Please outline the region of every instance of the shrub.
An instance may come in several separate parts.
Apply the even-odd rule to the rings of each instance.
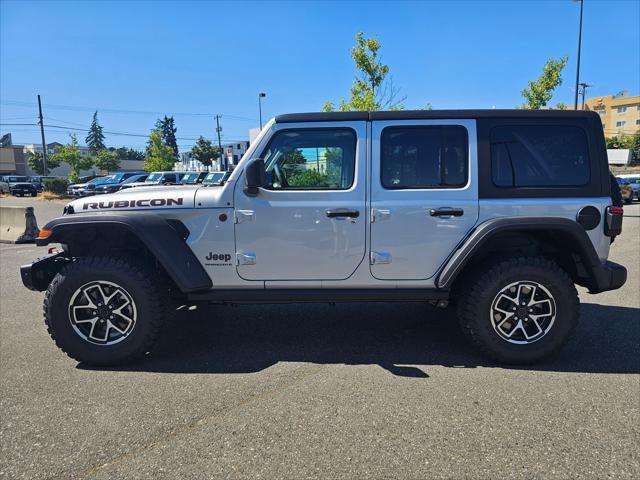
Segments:
[[[65,194],[67,189],[68,183],[66,179],[60,178],[56,178],[52,179],[45,179],[43,183],[43,187],[45,191],[54,193],[59,194]]]

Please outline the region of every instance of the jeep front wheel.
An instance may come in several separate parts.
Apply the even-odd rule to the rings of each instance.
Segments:
[[[85,257],[76,259],[61,270],[52,281],[47,290],[44,303],[44,316],[49,333],[60,349],[78,361],[94,365],[114,365],[134,360],[148,352],[156,339],[165,313],[165,297],[152,281],[155,276],[148,268],[136,262],[104,257]]]
[[[566,273],[552,261],[539,257],[511,258],[476,276],[467,286],[467,291],[462,293],[458,311],[462,329],[470,340],[485,354],[501,362],[519,364],[534,362],[554,353],[567,341],[577,324],[579,309],[578,295],[573,283]]]

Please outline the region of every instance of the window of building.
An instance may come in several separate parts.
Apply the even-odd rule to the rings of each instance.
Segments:
[[[602,116],[606,115],[606,110],[602,109],[604,110],[600,110],[599,109],[598,114]]]
[[[640,119],[636,119],[635,123],[636,125],[640,125]]]
[[[353,130],[345,128],[333,129],[300,129],[284,130],[276,134],[263,153],[267,177],[266,188],[275,189],[319,190],[326,189],[349,189],[353,183],[355,168],[356,144],[356,136]]]
[[[625,113],[627,111],[627,107],[625,106],[620,106],[618,107],[617,108],[617,113]]]
[[[616,127],[621,127],[625,126],[626,122],[627,121],[617,121],[616,123]]]
[[[424,126],[390,127],[383,129],[381,137],[381,182],[384,187],[390,189],[451,188],[464,186],[467,181],[468,136],[464,126]]]
[[[499,187],[553,187],[586,185],[590,178],[590,172],[587,139],[583,129],[573,126],[543,125],[512,125],[495,127],[491,132],[491,150],[492,176],[494,184]]]

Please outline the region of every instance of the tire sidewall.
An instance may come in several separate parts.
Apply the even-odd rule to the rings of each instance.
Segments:
[[[495,277],[482,279],[480,293],[476,296],[478,303],[476,317],[473,328],[478,340],[484,344],[501,359],[511,362],[524,363],[535,361],[552,353],[564,342],[574,329],[577,319],[576,304],[573,285],[567,289],[567,284],[560,278],[555,277],[553,273],[542,268],[531,266],[518,266]],[[493,327],[491,319],[491,306],[496,295],[509,284],[522,281],[532,281],[540,284],[548,290],[554,299],[556,307],[556,315],[554,323],[550,330],[540,339],[529,344],[513,344],[500,337]]]
[[[151,302],[154,301],[142,287],[139,280],[127,271],[123,271],[98,265],[87,266],[78,264],[71,264],[58,274],[54,280],[57,284],[55,292],[50,299],[47,315],[49,325],[59,346],[73,357],[90,363],[101,364],[112,364],[124,361],[137,353],[144,345],[152,327],[149,317],[153,314],[153,306]],[[74,329],[69,316],[69,306],[71,298],[79,288],[86,284],[95,281],[106,281],[114,283],[126,290],[135,304],[137,315],[136,323],[130,334],[124,340],[112,345],[99,345],[91,343],[81,337]]]

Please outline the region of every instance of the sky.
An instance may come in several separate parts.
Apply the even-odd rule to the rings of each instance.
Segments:
[[[551,103],[573,104],[577,49],[579,3],[569,0],[528,1],[316,2],[173,2],[167,1],[119,2],[0,1],[0,134],[11,132],[15,144],[40,142],[39,129],[32,125],[6,125],[10,123],[34,124],[37,118],[36,94],[42,95],[45,124],[59,126],[46,128],[47,141],[67,142],[69,128],[88,128],[95,109],[105,130],[122,134],[107,134],[106,145],[143,148],[158,116],[174,114],[181,150],[189,150],[198,136],[215,137],[215,115],[220,113],[224,141],[248,139],[248,128],[258,127],[258,93],[264,91],[263,120],[281,113],[319,111],[324,103],[347,97],[356,71],[349,53],[358,31],[377,37],[382,46],[380,53],[408,108],[419,108],[430,102],[435,109],[458,108],[512,108],[522,103],[521,90],[539,75],[547,58],[569,56],[562,85],[557,88]],[[640,93],[640,0],[585,0],[581,70],[581,80],[592,85],[587,96],[611,95],[625,89],[636,95]],[[85,132],[77,131],[80,144],[84,144]]]

